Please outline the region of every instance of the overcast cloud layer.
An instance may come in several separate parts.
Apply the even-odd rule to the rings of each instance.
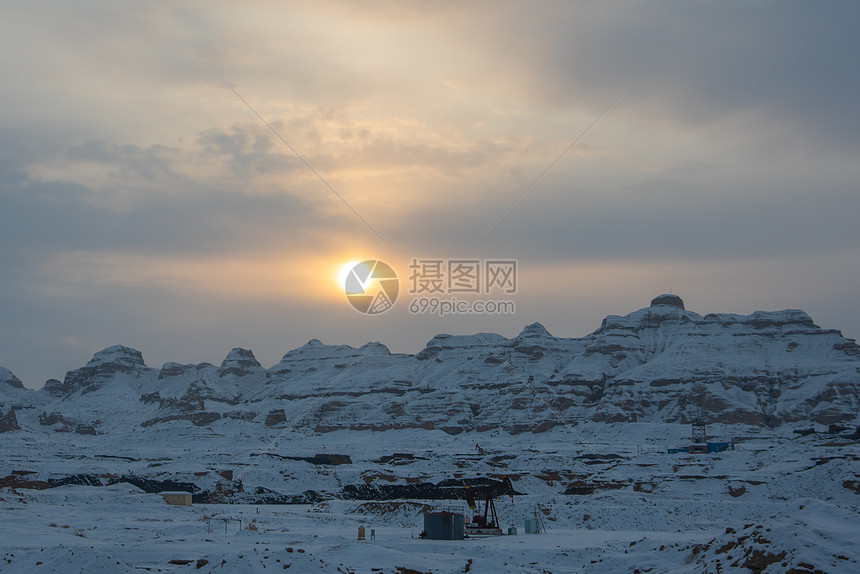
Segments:
[[[860,75],[857,70],[859,6],[853,2],[651,2],[231,3],[141,2],[29,2],[5,6],[0,24],[0,68],[4,73],[0,117],[0,361],[33,388],[82,364],[97,350],[117,342],[138,348],[154,367],[168,360],[218,363],[234,345],[253,349],[265,367],[311,338],[357,346],[379,336],[393,351],[416,352],[437,332],[497,331],[509,337],[536,320],[558,336],[581,336],[597,328],[603,315],[635,311],[659,293],[675,291],[698,313],[803,308],[822,326],[860,336],[856,296],[860,282],[860,165]],[[384,316],[366,318],[350,308],[335,281],[339,266],[354,259],[383,258],[405,279],[411,257],[516,258],[520,267],[515,316],[411,317],[402,303]],[[479,234],[630,85],[630,91],[473,247]],[[224,83],[228,82],[385,239],[380,241]]]

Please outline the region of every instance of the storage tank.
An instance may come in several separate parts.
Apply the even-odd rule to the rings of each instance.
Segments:
[[[464,514],[447,511],[440,511],[438,512],[429,512],[424,514],[424,534],[427,539],[444,540],[464,540],[465,522]]]

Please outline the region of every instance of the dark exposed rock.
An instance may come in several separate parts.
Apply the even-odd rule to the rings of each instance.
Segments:
[[[421,351],[415,355],[416,360],[420,361],[424,361],[429,359],[434,358],[443,350],[439,347],[434,347],[429,345]]]
[[[92,474],[77,474],[43,480],[38,480],[28,476],[36,473],[25,471],[14,471],[11,475],[0,478],[0,487],[24,488],[38,490],[42,490],[67,485],[75,485],[98,486],[102,485],[100,478],[96,475]]]
[[[71,383],[65,383],[55,379],[48,379],[45,383],[43,389],[51,395],[55,397],[60,397],[65,395],[73,389]]]
[[[746,559],[742,566],[748,569],[754,574],[760,574],[772,564],[777,564],[783,561],[787,555],[787,551],[783,551],[778,553],[768,552],[762,549],[756,548],[746,557]]]
[[[24,389],[23,382],[15,376],[12,372],[7,369],[0,367],[0,385],[5,384],[10,386],[14,388]]]
[[[348,500],[381,500],[404,499],[433,500],[465,500],[465,489],[467,485],[474,489],[489,489],[493,496],[501,496],[507,494],[507,489],[503,482],[485,478],[476,478],[474,479],[447,479],[435,484],[427,482],[418,484],[370,484],[348,485],[344,486],[341,492],[341,498]]]
[[[168,362],[163,365],[158,376],[158,380],[162,380],[173,377],[181,376],[187,373],[187,365],[184,365],[172,362]]]
[[[253,352],[249,350],[238,348],[233,348],[221,364],[218,370],[219,377],[232,376],[239,378],[254,376],[265,378],[267,375],[265,370],[256,359]]]
[[[267,452],[267,456],[283,460],[305,461],[317,465],[338,466],[336,465],[353,464],[350,455],[332,454],[318,454],[312,457],[294,456],[279,455],[275,453]],[[249,456],[255,457],[260,455],[253,453]]]
[[[683,310],[685,307],[683,301],[679,296],[672,294],[662,294],[652,300],[650,306],[653,307],[662,306],[675,307]]]
[[[194,376],[199,373],[215,369],[214,365],[209,363],[191,364],[181,364],[173,362],[168,362],[163,365],[159,373],[158,378],[160,380],[170,379],[170,378],[186,376]]]
[[[394,453],[391,455],[386,455],[378,459],[373,461],[379,464],[384,464],[403,465],[410,464],[418,460],[426,460],[426,457],[417,457],[411,453]]]
[[[308,461],[317,464],[321,464],[335,466],[335,465],[352,464],[351,458],[349,455],[333,454],[317,454]]]
[[[238,403],[238,398],[234,398],[226,397],[214,394],[212,390],[203,383],[199,381],[194,381],[189,386],[184,394],[180,397],[161,397],[159,391],[141,395],[140,400],[146,404],[157,403],[161,409],[183,412],[205,411],[205,401],[210,400],[234,405]]]
[[[66,426],[67,422],[61,413],[57,412],[53,412],[49,414],[42,412],[39,416],[40,425],[48,426],[60,423]]]
[[[78,424],[75,429],[74,433],[85,435],[97,435],[97,432],[95,426],[88,424]]]
[[[75,474],[57,478],[49,478],[47,482],[50,488],[68,485],[91,486],[102,486],[101,480],[97,475],[91,474]]]
[[[221,418],[220,413],[208,412],[204,411],[202,412],[180,413],[149,419],[142,422],[141,426],[145,428],[151,426],[172,421],[176,421],[183,420],[188,421],[197,426],[204,426]]]
[[[413,421],[415,422],[395,423],[354,423],[347,425],[322,425],[318,424],[313,427],[315,432],[325,433],[343,429],[359,431],[377,431],[398,430],[418,428],[426,430],[433,430],[437,426],[431,421]],[[491,430],[498,427],[494,426],[493,427],[482,430]]]
[[[0,432],[8,432],[18,430],[20,430],[20,427],[18,423],[17,418],[13,409],[10,409],[9,412],[4,415],[0,411]]]
[[[571,485],[561,494],[570,495],[587,495],[594,494],[595,490],[593,486],[585,485]]]
[[[159,408],[164,409],[169,409],[184,412],[203,411],[205,408],[205,403],[199,395],[193,391],[179,398],[173,397],[159,398]]]
[[[204,426],[221,418],[221,415],[219,413],[209,412],[198,412],[191,415],[190,419],[193,424],[197,426]]]
[[[159,480],[142,477],[135,475],[123,475],[123,476],[109,480],[108,485],[120,483],[127,483],[137,487],[148,493],[157,493],[165,491],[183,491],[192,493],[192,502],[200,504],[208,503],[209,499],[208,492],[201,490],[196,484],[189,482],[183,482],[171,480]]]
[[[261,486],[257,486],[253,492],[237,494],[232,497],[232,502],[246,504],[280,504],[284,505],[301,504],[314,504],[327,499],[325,497],[313,490],[308,490],[300,494],[283,494]]]
[[[269,412],[266,417],[265,422],[265,426],[274,426],[281,423],[286,422],[287,418],[284,409],[276,409]]]
[[[847,342],[839,344],[834,344],[833,347],[836,350],[844,352],[847,355],[854,357],[860,357],[860,347],[852,340],[847,341]]]
[[[257,417],[257,413],[253,411],[231,411],[223,413],[223,418],[227,418],[237,420],[248,421],[252,421]]]
[[[139,377],[142,372],[147,369],[140,351],[120,345],[116,345],[97,352],[87,364],[79,369],[67,372],[61,387],[54,385],[49,390],[53,394],[58,391],[62,396],[79,389],[84,394],[97,390],[107,381],[117,375],[121,374]]]

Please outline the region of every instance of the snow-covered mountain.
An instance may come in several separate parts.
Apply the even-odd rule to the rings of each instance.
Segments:
[[[700,412],[707,422],[764,426],[857,423],[860,401],[860,346],[837,331],[818,328],[804,311],[756,312],[750,315],[712,314],[703,316],[687,310],[678,295],[660,295],[649,306],[624,316],[607,316],[597,330],[584,338],[558,338],[535,322],[510,339],[497,334],[437,335],[418,354],[393,354],[380,342],[357,347],[326,345],[315,339],[288,353],[273,367],[264,369],[249,350],[233,349],[220,365],[166,363],[160,370],[146,366],[140,351],[119,345],[97,352],[86,366],[68,372],[63,381],[49,380],[40,391],[27,390],[9,370],[0,367],[0,415],[15,417],[17,424],[99,434],[130,425],[143,429],[177,424],[210,425],[264,424],[272,428],[291,424],[321,432],[340,430],[441,429],[451,434],[499,429],[512,433],[543,431],[566,422],[685,422]]]
[[[15,572],[188,571],[192,564],[207,571],[256,572],[287,569],[351,572],[771,572],[857,572],[860,559],[857,549],[860,441],[857,424],[860,348],[836,331],[821,329],[802,311],[702,316],[686,310],[677,296],[660,296],[646,309],[606,318],[595,332],[580,339],[556,338],[535,322],[511,339],[494,334],[437,335],[418,354],[393,354],[379,342],[353,348],[310,341],[265,370],[249,350],[233,349],[220,365],[167,363],[159,369],[148,367],[139,351],[119,345],[97,352],[89,363],[38,390],[28,389],[8,370],[0,368],[0,500],[6,514],[0,529],[0,561]],[[418,540],[425,508],[465,509],[465,486],[491,488],[504,476],[511,480],[517,496],[496,501],[505,529],[541,517],[546,534],[452,542]],[[691,440],[688,419],[702,413],[710,440],[731,442],[731,450],[706,454],[676,453]],[[193,493],[194,507],[168,507],[155,493],[177,489]],[[375,528],[379,540],[355,541],[358,524]]]

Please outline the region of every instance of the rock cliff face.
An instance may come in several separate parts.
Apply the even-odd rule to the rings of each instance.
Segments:
[[[7,413],[4,414],[0,411],[0,432],[8,432],[18,430],[20,430],[14,410],[10,409]]]
[[[229,378],[238,383],[242,381],[256,382],[263,381],[267,378],[267,373],[257,360],[252,351],[234,347],[223,361],[218,371],[219,378],[224,379]]]
[[[105,383],[117,379],[137,379],[150,377],[154,370],[145,365],[141,352],[121,345],[116,345],[97,352],[85,366],[67,373],[61,385],[56,381],[51,381],[50,385],[46,385],[46,390],[55,397],[66,397],[73,393],[79,392],[84,394],[99,390]]]
[[[79,423],[90,421],[97,410],[100,436],[118,426],[159,427],[166,424],[279,426],[289,424],[322,432],[340,429],[379,430],[406,428],[437,428],[453,434],[468,430],[502,429],[512,433],[543,431],[558,425],[586,420],[609,422],[640,421],[685,422],[700,412],[706,421],[757,425],[857,423],[860,410],[860,347],[834,330],[821,329],[802,311],[757,312],[747,316],[727,314],[700,315],[686,309],[677,295],[660,295],[648,307],[623,316],[608,316],[594,333],[579,339],[554,337],[539,322],[527,326],[514,339],[495,334],[437,335],[417,354],[393,354],[379,342],[357,348],[324,344],[315,339],[287,353],[279,363],[265,370],[249,350],[233,349],[219,366],[167,363],[159,370],[147,368],[139,351],[118,345],[97,353],[86,366],[68,373],[63,382],[49,382],[37,394],[40,409]],[[4,369],[0,375],[9,391],[36,393],[19,388],[13,375]]]
[[[9,386],[13,388],[23,389],[24,387],[23,383],[10,371],[4,367],[0,367],[0,385],[5,385]]]
[[[5,408],[16,409],[26,409],[33,408],[33,401],[37,393],[30,389],[26,389],[21,381],[10,371],[4,367],[0,367],[0,410]],[[8,425],[12,431],[13,424],[10,421]],[[14,417],[13,411],[8,417]]]
[[[677,306],[663,304],[658,298],[652,306],[623,317],[609,316],[590,338],[585,354],[591,361],[574,361],[553,379],[561,386],[580,387],[578,394],[597,401],[594,417],[599,420],[624,420],[631,415],[647,419],[655,416],[664,421],[684,420],[691,408],[708,413],[710,419],[720,422],[775,426],[783,422],[810,420],[825,424],[851,419],[856,416],[858,401],[858,382],[857,345],[836,331],[819,329],[803,311],[757,312],[747,316],[714,314],[703,317]]]

